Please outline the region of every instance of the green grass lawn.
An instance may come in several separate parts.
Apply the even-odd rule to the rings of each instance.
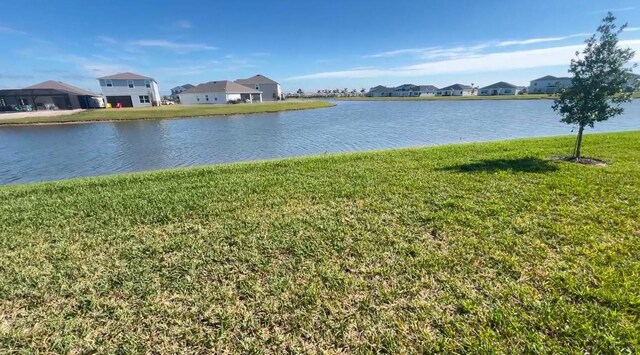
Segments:
[[[176,118],[206,116],[224,115],[279,112],[284,111],[329,107],[334,105],[326,101],[307,101],[297,100],[299,101],[268,102],[248,104],[224,105],[172,105],[157,107],[89,110],[66,116],[54,116],[30,117],[11,119],[1,119],[0,124],[58,123],[69,122],[98,121],[108,121]]]
[[[424,97],[342,97],[336,98],[337,100],[352,101],[440,101],[463,100],[529,100],[552,99],[555,97],[547,94],[528,94],[526,95],[494,96],[448,96],[444,97],[442,96],[434,97],[436,96]]]
[[[324,156],[135,174],[0,188],[0,352],[61,353],[285,352],[606,353],[637,353],[640,347],[640,132],[586,135],[583,153],[611,162],[609,167],[588,166],[548,160],[571,151],[574,137],[534,139]]]

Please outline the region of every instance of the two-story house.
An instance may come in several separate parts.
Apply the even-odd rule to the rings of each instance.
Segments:
[[[117,107],[119,103],[123,107],[143,107],[156,106],[160,105],[161,99],[157,82],[152,78],[133,73],[126,72],[98,78],[102,92],[105,101],[113,107]]]
[[[234,82],[236,83],[262,92],[262,101],[276,101],[282,99],[282,91],[281,87],[279,83],[262,75],[259,74],[247,79],[238,79]]]
[[[567,88],[572,86],[572,79],[569,77],[557,77],[549,75],[542,77],[531,81],[528,91],[529,94],[553,94],[559,92],[563,88]]]

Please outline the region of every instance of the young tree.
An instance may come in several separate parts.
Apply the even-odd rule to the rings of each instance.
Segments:
[[[621,114],[624,110],[622,104],[628,102],[632,99],[632,90],[627,90],[631,76],[632,69],[637,65],[628,66],[628,62],[636,55],[630,48],[621,48],[618,44],[618,36],[627,25],[625,24],[618,28],[615,23],[616,19],[610,11],[598,27],[599,39],[595,34],[585,41],[587,47],[581,52],[576,52],[576,58],[571,60],[569,71],[572,75],[572,86],[561,90],[558,98],[554,100],[553,109],[562,116],[561,122],[578,126],[578,133],[574,149],[573,156],[576,161],[581,160],[581,148],[583,133],[586,126],[593,127],[596,122],[604,121]],[[632,84],[637,87],[637,83]]]

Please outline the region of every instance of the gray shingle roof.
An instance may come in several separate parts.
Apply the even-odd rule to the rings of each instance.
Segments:
[[[438,88],[432,85],[419,85],[420,89],[420,91],[434,91],[438,90]]]
[[[98,79],[117,80],[151,80],[155,81],[153,78],[133,73],[127,72],[123,72],[125,73],[120,73],[108,76],[106,76],[98,78]]]
[[[439,89],[440,90],[465,90],[472,89],[472,87],[468,85],[460,84],[455,84]]]
[[[503,81],[501,81],[481,88],[481,90],[484,89],[489,89],[508,88],[518,88],[517,86]]]
[[[551,75],[547,75],[540,78],[532,80],[533,81],[540,81],[557,80],[561,80],[572,79],[569,77],[556,77]]]
[[[100,96],[92,92],[79,88],[63,82],[50,80],[43,82],[24,88],[27,89],[51,89],[65,92],[76,95],[91,96]]]
[[[247,79],[237,79],[235,82],[242,85],[246,85],[267,84],[278,84],[277,82],[262,75],[259,74],[254,76]]]
[[[222,81],[213,81],[205,83],[200,84],[194,87],[183,92],[183,94],[204,93],[216,93],[220,92],[227,93],[243,94],[250,93],[263,93],[261,91],[232,82],[230,81],[224,80]]]

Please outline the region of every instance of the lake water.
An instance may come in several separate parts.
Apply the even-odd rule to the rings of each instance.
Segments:
[[[0,127],[0,184],[23,183],[148,170],[318,154],[326,152],[343,152],[464,142],[487,141],[514,138],[571,134],[573,127],[560,123],[548,100],[529,101],[474,101],[338,102],[336,107],[283,113],[171,120],[153,120],[129,122]],[[592,132],[640,130],[640,99],[626,105],[626,113],[607,122],[598,124]]]

